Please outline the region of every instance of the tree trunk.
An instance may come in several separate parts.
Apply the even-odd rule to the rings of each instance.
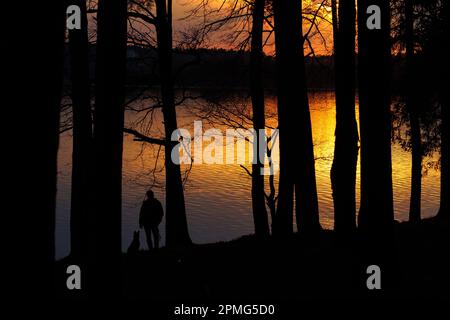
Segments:
[[[405,0],[405,22],[406,26],[405,31],[406,63],[406,72],[407,92],[406,101],[409,118],[411,131],[411,148],[412,158],[411,181],[410,209],[409,214],[409,221],[414,222],[420,221],[421,215],[421,194],[422,148],[420,128],[420,121],[418,112],[418,108],[415,95],[418,88],[415,88],[414,71],[414,44],[413,40],[414,32],[414,28],[413,7],[412,0]]]
[[[81,30],[69,30],[69,47],[70,57],[72,90],[71,94],[72,104],[73,139],[72,168],[71,211],[70,222],[71,244],[71,253],[72,257],[83,260],[86,258],[88,245],[89,223],[89,213],[91,209],[91,194],[90,190],[92,181],[90,177],[93,158],[92,155],[92,124],[90,98],[89,65],[88,48],[88,37],[86,7],[86,1],[82,0],[77,0],[71,3],[79,6],[81,10]]]
[[[414,222],[420,221],[421,217],[421,193],[422,171],[422,146],[420,128],[420,122],[419,117],[416,110],[409,110],[409,114],[411,129],[412,166],[411,171],[411,189],[410,200],[409,221]],[[409,109],[416,108],[413,104],[415,102],[411,102],[411,103],[408,107]]]
[[[440,203],[440,209],[438,215],[443,218],[449,220],[450,214],[448,205],[449,189],[449,179],[450,181],[449,172],[449,142],[448,119],[449,115],[448,108],[448,90],[447,92],[443,92],[444,98],[441,105],[441,171],[441,180]]]
[[[5,127],[12,129],[6,122],[11,122],[15,119],[20,119],[20,125],[23,130],[15,130],[13,137],[4,135],[6,144],[3,150],[8,150],[6,158],[13,162],[5,166],[8,172],[3,184],[7,193],[4,199],[9,202],[9,207],[2,210],[7,219],[2,223],[7,235],[14,237],[4,246],[3,266],[6,267],[3,288],[10,298],[24,300],[53,299],[54,286],[55,248],[55,219],[57,180],[57,155],[59,144],[59,127],[63,73],[65,14],[65,8],[62,1],[54,2],[31,2],[21,16],[25,21],[30,21],[39,16],[38,26],[30,28],[30,23],[20,23],[13,32],[4,32],[5,42],[4,72],[5,86],[3,100],[6,112],[3,116]],[[20,35],[28,34],[26,42]],[[14,9],[6,6],[5,13]]]
[[[348,237],[356,231],[356,205],[355,198],[356,172],[358,153],[358,132],[355,114],[355,23],[356,13],[354,1],[340,1],[338,12],[336,14],[336,0],[333,0],[333,25],[335,72],[336,120],[334,157],[331,172],[331,183],[333,192],[334,210],[334,229],[341,236]]]
[[[98,262],[95,276],[96,284],[95,289],[105,295],[112,295],[117,294],[118,282],[111,279],[116,279],[120,273],[121,245],[121,207],[123,132],[124,118],[125,81],[127,26],[126,22],[127,8],[127,0],[112,1],[106,0],[100,0],[98,6],[97,23],[98,27],[97,40],[95,109],[94,120],[95,167],[96,181],[95,188],[96,213],[96,231],[95,256]]]
[[[393,202],[392,179],[391,146],[391,127],[389,73],[390,67],[390,9],[388,0],[378,0],[374,1],[358,0],[358,12],[359,88],[360,127],[361,147],[361,201],[358,222],[359,228],[371,243],[377,247],[390,246],[393,234]],[[377,5],[381,11],[381,29],[369,30],[365,24],[369,16],[366,12],[368,5]]]
[[[265,116],[264,91],[262,73],[262,65],[263,53],[262,49],[264,12],[265,0],[255,0],[253,5],[252,22],[252,31],[250,61],[250,89],[252,102],[253,124],[255,132],[253,143],[254,152],[253,153],[256,160],[252,166],[252,206],[255,231],[256,236],[269,236],[269,228],[267,211],[265,206],[264,181],[264,159],[261,155],[265,155],[265,141],[260,137],[259,130],[265,130]]]
[[[272,234],[276,234],[275,226],[276,220],[276,200],[277,202],[275,182],[274,178],[275,172],[273,165],[272,154],[272,149],[274,145],[274,140],[278,138],[273,134],[268,138],[268,142],[266,145],[266,152],[268,160],[268,164],[270,173],[269,178],[269,187],[270,191],[268,196],[266,198],[266,202],[269,209],[270,214],[271,218],[271,226]],[[269,140],[270,138],[271,145],[269,145]]]
[[[441,180],[440,203],[440,208],[438,216],[448,221],[450,217],[449,206],[448,208],[449,188],[450,179],[449,174],[449,132],[448,127],[449,109],[448,86],[449,63],[445,51],[441,50],[443,65],[439,73],[440,79],[440,90],[441,114]],[[441,41],[447,41],[446,38],[449,32],[449,9],[450,4],[449,1],[445,1],[443,5],[443,27],[440,34],[441,36]]]
[[[294,1],[274,1],[274,8],[276,57],[277,71],[278,109],[280,138],[279,142],[280,152],[280,170],[279,195],[277,213],[277,229],[282,234],[292,233],[293,194],[295,189],[296,207],[296,215],[297,229],[308,234],[317,232],[320,228],[315,173],[311,125],[306,81],[302,35],[302,19],[301,12],[303,3],[299,0]]]
[[[180,165],[175,164],[171,158],[172,149],[177,146],[178,141],[171,141],[172,134],[177,128],[177,122],[174,98],[174,88],[172,70],[172,17],[171,12],[172,2],[169,0],[167,7],[165,0],[155,0],[157,16],[156,26],[158,50],[159,67],[161,80],[161,93],[163,105],[162,109],[165,129],[165,137],[166,141],[165,154],[166,182],[166,246],[170,246],[189,245],[191,241],[188,230],[182,181],[181,176]]]

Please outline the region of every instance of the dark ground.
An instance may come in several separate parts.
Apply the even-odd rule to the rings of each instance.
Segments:
[[[124,296],[133,299],[142,299],[156,303],[196,303],[235,301],[254,301],[272,303],[305,299],[355,298],[360,299],[371,298],[422,298],[429,299],[450,298],[450,279],[449,230],[448,223],[432,218],[415,225],[408,223],[397,223],[395,227],[396,244],[392,272],[394,279],[390,284],[383,275],[383,268],[381,275],[382,290],[367,290],[366,285],[368,260],[362,245],[346,246],[339,242],[332,231],[325,231],[316,239],[308,240],[295,235],[288,242],[278,243],[271,239],[264,241],[258,241],[252,236],[245,236],[233,241],[201,245],[180,249],[171,249],[163,248],[153,253],[141,252],[133,256],[123,255],[124,271]],[[57,262],[57,283],[63,284],[58,291],[58,298],[80,298],[80,292],[68,291],[65,287],[65,269],[70,263],[70,257]],[[120,276],[116,280],[120,287]]]

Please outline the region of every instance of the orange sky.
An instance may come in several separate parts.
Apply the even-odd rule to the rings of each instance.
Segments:
[[[173,0],[173,9],[174,29],[175,33],[180,30],[184,30],[188,27],[200,22],[201,22],[201,19],[184,19],[200,0]],[[323,39],[314,28],[310,34],[316,33],[311,38],[311,42],[316,54],[321,55],[331,54],[332,46],[332,28],[330,23],[323,20],[317,20]],[[208,45],[214,47],[230,48],[231,47],[227,40],[223,35],[225,32],[221,33],[213,34],[210,38]],[[323,0],[304,0],[303,3],[304,8],[308,7],[316,9]],[[265,50],[267,54],[273,53],[273,45],[269,43],[274,41],[271,39]],[[217,6],[224,0],[209,0],[208,3],[212,6]],[[329,21],[331,21],[331,14],[326,13],[330,11],[323,7],[322,11]],[[309,29],[310,23],[304,20],[303,31],[305,32]],[[309,53],[309,48],[305,46],[305,52]],[[226,10],[226,5],[224,7]]]

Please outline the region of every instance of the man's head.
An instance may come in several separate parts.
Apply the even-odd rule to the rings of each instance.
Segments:
[[[146,193],[148,199],[152,199],[154,198],[154,194],[152,190],[148,190]]]

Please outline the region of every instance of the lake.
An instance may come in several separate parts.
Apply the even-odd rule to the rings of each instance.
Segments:
[[[197,164],[192,166],[185,185],[185,196],[188,224],[191,237],[195,243],[204,243],[230,240],[253,232],[253,226],[250,195],[251,179],[244,169],[238,164]],[[156,197],[164,204],[163,150],[145,143],[134,141],[132,136],[124,135],[123,181],[122,247],[125,251],[131,241],[133,230],[138,229],[138,213],[147,189],[152,186]],[[333,229],[333,205],[329,173],[331,168],[334,145],[335,111],[334,93],[330,92],[317,92],[309,94],[316,166],[317,185],[321,225],[328,229]],[[61,135],[58,163],[58,184],[56,222],[56,257],[61,258],[69,253],[70,242],[69,229],[72,139],[71,132],[67,131]],[[402,221],[408,219],[411,171],[411,155],[395,143],[392,148],[393,183],[395,218]],[[214,127],[224,131],[234,121],[220,121],[219,117],[205,116],[204,109],[205,101],[189,100],[182,106],[177,107],[179,126],[188,129],[193,134],[192,128],[194,120],[203,120],[203,130],[210,128],[215,121]],[[429,168],[423,176],[422,197],[422,217],[432,217],[439,209],[440,172]],[[126,118],[127,126],[141,124],[148,134],[157,137],[161,137],[161,115],[156,111],[143,118],[142,114],[127,111]],[[251,100],[244,98],[225,99],[221,104],[225,107],[230,104],[248,107]],[[276,98],[269,95],[266,99],[268,114],[272,115],[276,108]],[[359,165],[358,163],[357,188],[357,204],[359,207]],[[133,103],[138,107],[150,103],[147,99]],[[269,117],[266,124],[276,127],[276,119]],[[164,223],[160,225],[161,234],[164,240]],[[145,249],[145,239],[141,233],[141,244]],[[183,172],[187,172],[190,166],[182,165]]]

